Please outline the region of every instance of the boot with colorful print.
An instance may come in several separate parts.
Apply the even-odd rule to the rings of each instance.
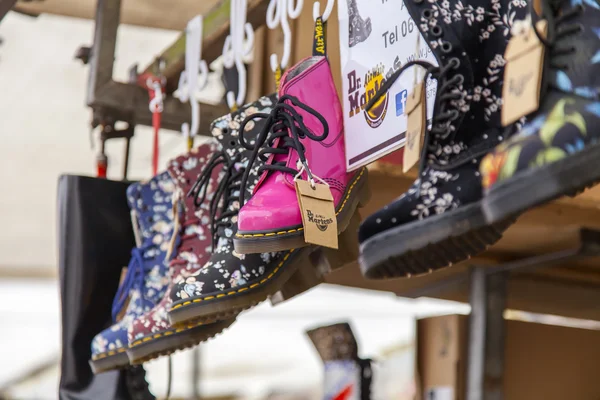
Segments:
[[[564,195],[574,195],[600,181],[600,169],[595,166],[600,153],[600,2],[593,0],[542,0],[543,13],[541,17],[547,21],[546,52],[542,95],[539,109],[527,117],[527,121],[520,133],[503,143],[482,160],[481,168],[485,192],[484,209],[489,222],[493,222],[517,216],[526,210]],[[534,29],[530,20],[525,20],[526,29]]]
[[[482,194],[481,178],[478,167],[482,157],[512,132],[502,129],[500,117],[503,71],[505,63],[503,55],[511,35],[512,21],[526,14],[526,1],[502,0],[479,0],[466,3],[459,0],[408,0],[404,3],[439,63],[437,67],[425,61],[416,61],[405,64],[382,87],[379,93],[385,93],[397,77],[410,66],[426,68],[426,75],[438,80],[431,128],[426,129],[421,155],[418,178],[406,193],[364,220],[359,231],[361,255],[359,259],[363,274],[369,278],[407,277],[422,274],[460,262],[481,251],[498,240],[511,222],[503,220],[491,225],[486,223],[481,204]]]
[[[282,252],[243,255],[234,251],[232,240],[237,230],[241,186],[252,152],[238,145],[240,129],[248,142],[255,142],[267,123],[263,120],[251,121],[241,126],[246,117],[262,115],[269,115],[277,100],[275,95],[260,98],[257,102],[245,106],[236,112],[215,121],[212,127],[212,133],[223,146],[220,157],[225,173],[212,204],[215,205],[222,201],[221,209],[213,209],[211,213],[211,222],[215,244],[215,250],[209,261],[192,273],[181,277],[171,293],[173,303],[169,315],[171,322],[177,326],[190,321],[204,321],[225,320],[265,300],[270,296],[282,290],[293,275],[303,268],[314,268],[321,265],[324,256],[322,252],[315,252],[315,248],[309,247]],[[247,174],[248,183],[244,188],[246,197],[251,197],[253,187],[259,179],[259,165],[254,165]],[[283,296],[287,298],[309,288],[303,282],[301,290],[285,290]],[[201,176],[193,194],[203,193]]]
[[[127,191],[127,198],[131,209],[137,235],[138,246],[132,250],[132,257],[125,277],[114,299],[112,315],[115,324],[96,335],[92,342],[92,356],[90,363],[92,370],[96,373],[127,366],[129,362],[126,352],[128,346],[127,331],[134,319],[151,310],[165,295],[169,282],[166,256],[173,233],[173,215],[171,203],[175,185],[168,173],[164,172],[145,183],[132,184]]]
[[[258,168],[260,178],[250,199],[244,204],[245,195],[243,189],[240,197],[243,205],[238,215],[238,230],[234,239],[235,250],[242,254],[247,254],[289,250],[306,246],[300,209],[294,181],[299,172],[296,168],[301,168],[301,179],[319,179],[329,186],[333,198],[337,219],[338,232],[343,232],[360,204],[364,204],[369,198],[366,167],[354,173],[346,173],[342,108],[334,84],[329,63],[326,57],[318,56],[305,59],[287,71],[282,78],[279,93],[280,97],[270,114],[252,116],[246,123],[255,123],[255,119],[267,119],[266,124],[253,143],[243,134],[240,138],[241,145],[252,151],[249,161],[250,170],[256,169],[255,162],[260,158],[266,163]]]
[[[199,268],[210,258],[212,241],[209,224],[209,204],[219,183],[220,168],[215,168],[210,175],[203,176],[207,179],[204,201],[196,206],[194,198],[187,196],[197,178],[212,160],[214,155],[218,150],[218,145],[214,140],[195,148],[188,154],[178,157],[170,162],[167,169],[177,187],[175,197],[177,204],[183,208],[176,225],[181,230],[180,243],[175,256],[170,264],[169,273],[171,281],[164,297],[151,311],[135,319],[129,328],[127,354],[131,363],[136,364],[192,346],[218,334],[232,323],[233,319],[222,321],[212,324],[197,323],[175,328],[170,325],[167,312],[172,302],[170,293],[175,281],[179,280],[182,275]]]
[[[357,4],[357,0],[347,0],[348,9],[349,27],[349,47],[352,47],[360,43],[365,41],[369,36],[372,30],[371,21],[369,17],[363,20],[359,13]]]

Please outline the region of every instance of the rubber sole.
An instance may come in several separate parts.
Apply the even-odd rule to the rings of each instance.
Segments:
[[[178,351],[195,346],[221,333],[232,325],[236,318],[229,319],[209,324],[197,326],[191,329],[181,328],[179,332],[177,328],[167,331],[173,333],[165,335],[166,331],[152,334],[134,341],[134,343],[141,341],[141,343],[136,345],[134,344],[130,345],[126,352],[129,362],[133,365],[143,363],[162,356],[166,356]]]
[[[284,285],[302,265],[310,266],[309,255],[312,249],[306,248],[292,250],[285,255],[279,267],[269,280],[252,288],[236,288],[234,293],[219,297],[209,295],[184,301],[174,303],[168,314],[171,324],[175,326],[189,321],[198,322],[207,322],[226,319],[232,314],[237,314],[255,306],[280,290]],[[205,297],[213,297],[206,301]]]
[[[590,145],[579,152],[563,159],[541,167],[535,168],[521,172],[503,182],[494,185],[486,192],[483,203],[483,208],[487,221],[492,222],[519,215],[527,210],[563,196],[574,196],[586,189],[600,183],[600,168],[596,167],[600,154],[600,144]]]
[[[308,245],[305,241],[302,225],[284,228],[269,232],[238,232],[234,240],[234,245],[235,251],[241,254],[249,254],[282,251],[304,247]],[[368,172],[365,168],[358,173],[348,185],[341,202],[336,211],[338,228],[338,234],[344,231],[356,209],[365,205],[369,200],[371,195],[368,186]],[[237,237],[237,235],[242,235],[247,237]]]
[[[492,224],[487,224],[480,201],[441,214],[386,230],[370,238],[361,244],[359,262],[363,276],[372,279],[383,279],[415,276],[429,273],[467,259],[483,251],[489,246],[497,242],[513,221],[507,220]]]
[[[129,359],[124,348],[123,351],[117,352],[114,354],[95,359],[89,360],[89,364],[94,374],[98,374],[104,372],[117,369],[121,369],[126,367],[130,365]]]

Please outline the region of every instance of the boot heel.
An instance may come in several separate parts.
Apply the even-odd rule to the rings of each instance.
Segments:
[[[352,262],[356,261],[359,255],[358,230],[361,220],[360,214],[356,211],[351,218],[347,227],[338,237],[338,249],[322,248],[324,266],[320,266],[325,275]]]
[[[318,249],[309,255],[309,256],[292,276],[281,288],[278,292],[270,296],[270,301],[273,306],[285,301],[302,293],[323,282],[323,275],[318,268],[322,263],[321,249]]]

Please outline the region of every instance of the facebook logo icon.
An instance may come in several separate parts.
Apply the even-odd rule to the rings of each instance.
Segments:
[[[407,99],[407,90],[405,89],[396,94],[395,98],[396,104],[396,116],[399,116],[404,114],[405,107]]]

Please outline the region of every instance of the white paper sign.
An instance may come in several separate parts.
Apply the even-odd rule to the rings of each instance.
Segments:
[[[402,0],[338,0],[338,6],[340,33],[340,45],[343,89],[342,98],[344,113],[346,160],[348,171],[354,170],[404,146],[408,119],[404,113],[407,98],[415,83],[415,68],[419,69],[419,80],[425,74],[420,67],[412,68],[403,73],[381,100],[368,113],[364,108],[370,98],[376,93],[384,78],[389,76],[410,60],[422,59],[437,65],[436,59],[424,39],[420,38],[420,48],[417,53],[417,43],[420,33],[417,26],[410,16]],[[431,120],[436,84],[435,79],[427,82],[427,119]]]

